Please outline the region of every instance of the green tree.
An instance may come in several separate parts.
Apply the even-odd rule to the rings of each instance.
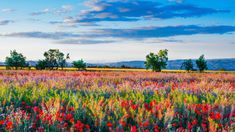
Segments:
[[[44,53],[45,60],[42,60],[45,62],[40,62],[40,64],[46,65],[46,68],[50,68],[48,69],[53,70],[54,68],[58,69],[60,67],[63,69],[66,65],[66,60],[69,59],[69,54],[67,54],[66,58],[64,54],[64,53],[61,52],[57,49],[50,49],[50,50]]]
[[[152,69],[152,71],[160,72],[163,68],[166,68],[168,59],[168,50],[166,49],[164,50],[160,50],[158,53],[158,54],[151,53],[146,56],[146,60],[145,63],[146,69]]]
[[[207,65],[207,61],[205,59],[204,55],[202,55],[199,57],[200,58],[196,60],[196,63],[198,68],[200,72],[204,72],[203,71],[208,69]]]
[[[66,58],[63,53],[59,53],[58,59],[58,63],[62,70],[63,70],[64,66],[65,68],[67,63],[66,61],[69,59],[70,59],[69,53],[68,55],[67,53]]]
[[[15,50],[11,51],[10,52],[10,57],[6,57],[5,62],[6,66],[11,68],[12,67],[13,67],[17,70],[19,68],[25,67],[26,65],[26,57],[24,56],[20,53],[19,53]]]
[[[191,59],[187,59],[189,60],[186,60],[182,63],[181,68],[182,69],[184,69],[188,72],[193,70],[193,61]]]
[[[86,70],[86,64],[83,60],[83,59],[77,61],[73,61],[73,63],[72,63],[74,67],[78,69],[79,70]]]
[[[39,60],[36,65],[36,69],[39,70],[45,70],[47,66],[47,62],[44,60]]]

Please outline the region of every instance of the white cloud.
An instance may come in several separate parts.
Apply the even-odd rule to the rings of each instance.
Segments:
[[[184,0],[169,0],[167,1],[179,3],[183,3]]]
[[[10,13],[16,11],[14,9],[8,8],[3,8],[5,9],[1,9],[0,11],[4,13]]]
[[[38,15],[49,14],[47,13],[56,14],[65,14],[71,12],[73,10],[73,6],[71,5],[62,5],[61,8],[55,9],[57,8],[53,9],[46,8],[41,11],[39,11],[31,13],[31,15],[35,16]]]

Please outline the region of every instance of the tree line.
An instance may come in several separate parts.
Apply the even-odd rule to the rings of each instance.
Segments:
[[[38,70],[57,70],[60,68],[63,70],[67,65],[67,60],[70,59],[70,55],[68,54],[65,55],[65,54],[61,52],[57,49],[51,49],[43,53],[44,57],[44,59],[38,61],[35,67]],[[29,63],[26,61],[26,57],[21,53],[19,53],[15,50],[11,51],[10,52],[10,56],[8,57],[6,57],[5,62],[7,69],[16,69],[14,70],[22,69],[25,67],[30,67]],[[86,64],[82,59],[80,60],[74,61],[72,62],[73,66],[79,70],[85,70],[86,68]]]
[[[157,54],[151,53],[146,56],[146,58],[145,65],[146,69],[152,69],[152,71],[159,72],[161,72],[161,70],[166,68],[168,60],[168,50],[166,49],[164,50],[160,50]],[[199,72],[203,72],[208,69],[207,64],[207,62],[204,56],[205,55],[201,55],[196,61],[197,69],[198,67]],[[181,69],[185,69],[187,72],[194,71],[195,71],[193,64],[193,63],[192,59],[188,59],[183,62],[181,66]]]
[[[51,49],[43,53],[44,59],[38,61],[35,67],[38,70],[57,70],[60,68],[63,70],[67,65],[67,60],[70,59],[70,55],[68,53],[66,54],[63,53],[57,49]],[[152,69],[152,71],[157,72],[161,72],[163,68],[164,69],[166,68],[168,60],[168,51],[169,50],[165,49],[164,50],[160,50],[157,54],[151,52],[151,53],[146,56],[146,58],[145,65],[146,69]],[[26,61],[26,57],[21,53],[19,53],[15,50],[11,51],[10,52],[10,56],[6,57],[5,62],[7,69],[22,69],[25,67],[30,67],[29,63]],[[196,64],[199,71],[202,72],[208,69],[207,66],[207,62],[203,54],[196,60]],[[192,59],[188,59],[183,62],[180,69],[184,69],[189,72],[195,70],[194,68]],[[72,62],[73,66],[79,70],[86,70],[87,65],[83,59],[79,59],[81,60],[74,61]]]

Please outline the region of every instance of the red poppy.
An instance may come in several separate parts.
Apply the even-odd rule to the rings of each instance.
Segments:
[[[41,126],[39,129],[39,132],[44,132],[44,130]]]
[[[156,124],[154,127],[154,131],[157,132],[159,132],[158,127]]]
[[[172,126],[175,127],[176,127],[176,123],[173,123]]]
[[[133,110],[136,110],[138,106],[139,105],[136,105],[132,104],[131,107]]]
[[[90,127],[87,123],[85,126],[85,128],[90,129]]]
[[[39,110],[39,107],[35,106],[33,109],[35,113]]]
[[[149,122],[147,121],[143,123],[143,125],[144,127],[148,127],[149,126]]]
[[[215,115],[215,119],[219,119],[218,120],[222,118],[222,116],[218,111]]]
[[[68,127],[68,123],[65,122],[63,125],[64,128],[67,128]]]
[[[202,123],[201,125],[202,127],[206,127],[206,123]]]
[[[4,120],[0,120],[0,125],[3,125],[4,124]]]
[[[197,124],[198,120],[197,122],[197,119],[193,119],[192,124],[193,126]]]
[[[118,122],[124,127],[126,126],[126,123],[123,121]]]
[[[131,132],[137,132],[137,130],[136,126],[131,126]]]
[[[66,116],[66,120],[69,120],[73,118],[73,115],[72,114],[69,114]]]
[[[106,125],[109,127],[112,127],[112,123],[108,122]]]
[[[83,129],[84,125],[82,122],[78,121],[76,122],[78,123],[74,124],[74,127],[77,129]]]
[[[9,130],[13,128],[13,122],[9,121],[11,122],[7,122],[6,127],[7,130]]]
[[[188,129],[192,129],[193,125],[192,127],[191,123],[188,123]]]

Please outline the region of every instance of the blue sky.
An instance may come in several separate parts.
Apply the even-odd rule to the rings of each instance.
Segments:
[[[14,49],[24,54],[28,60],[34,60],[41,59],[43,52],[51,48],[60,50],[71,55],[71,61],[82,58],[90,62],[109,62],[127,60],[144,60],[146,55],[150,52],[156,52],[161,49],[169,49],[169,59],[173,59],[196,58],[202,54],[205,54],[206,58],[235,58],[235,0],[39,0],[1,0],[0,5],[0,61],[3,61],[10,51]]]

